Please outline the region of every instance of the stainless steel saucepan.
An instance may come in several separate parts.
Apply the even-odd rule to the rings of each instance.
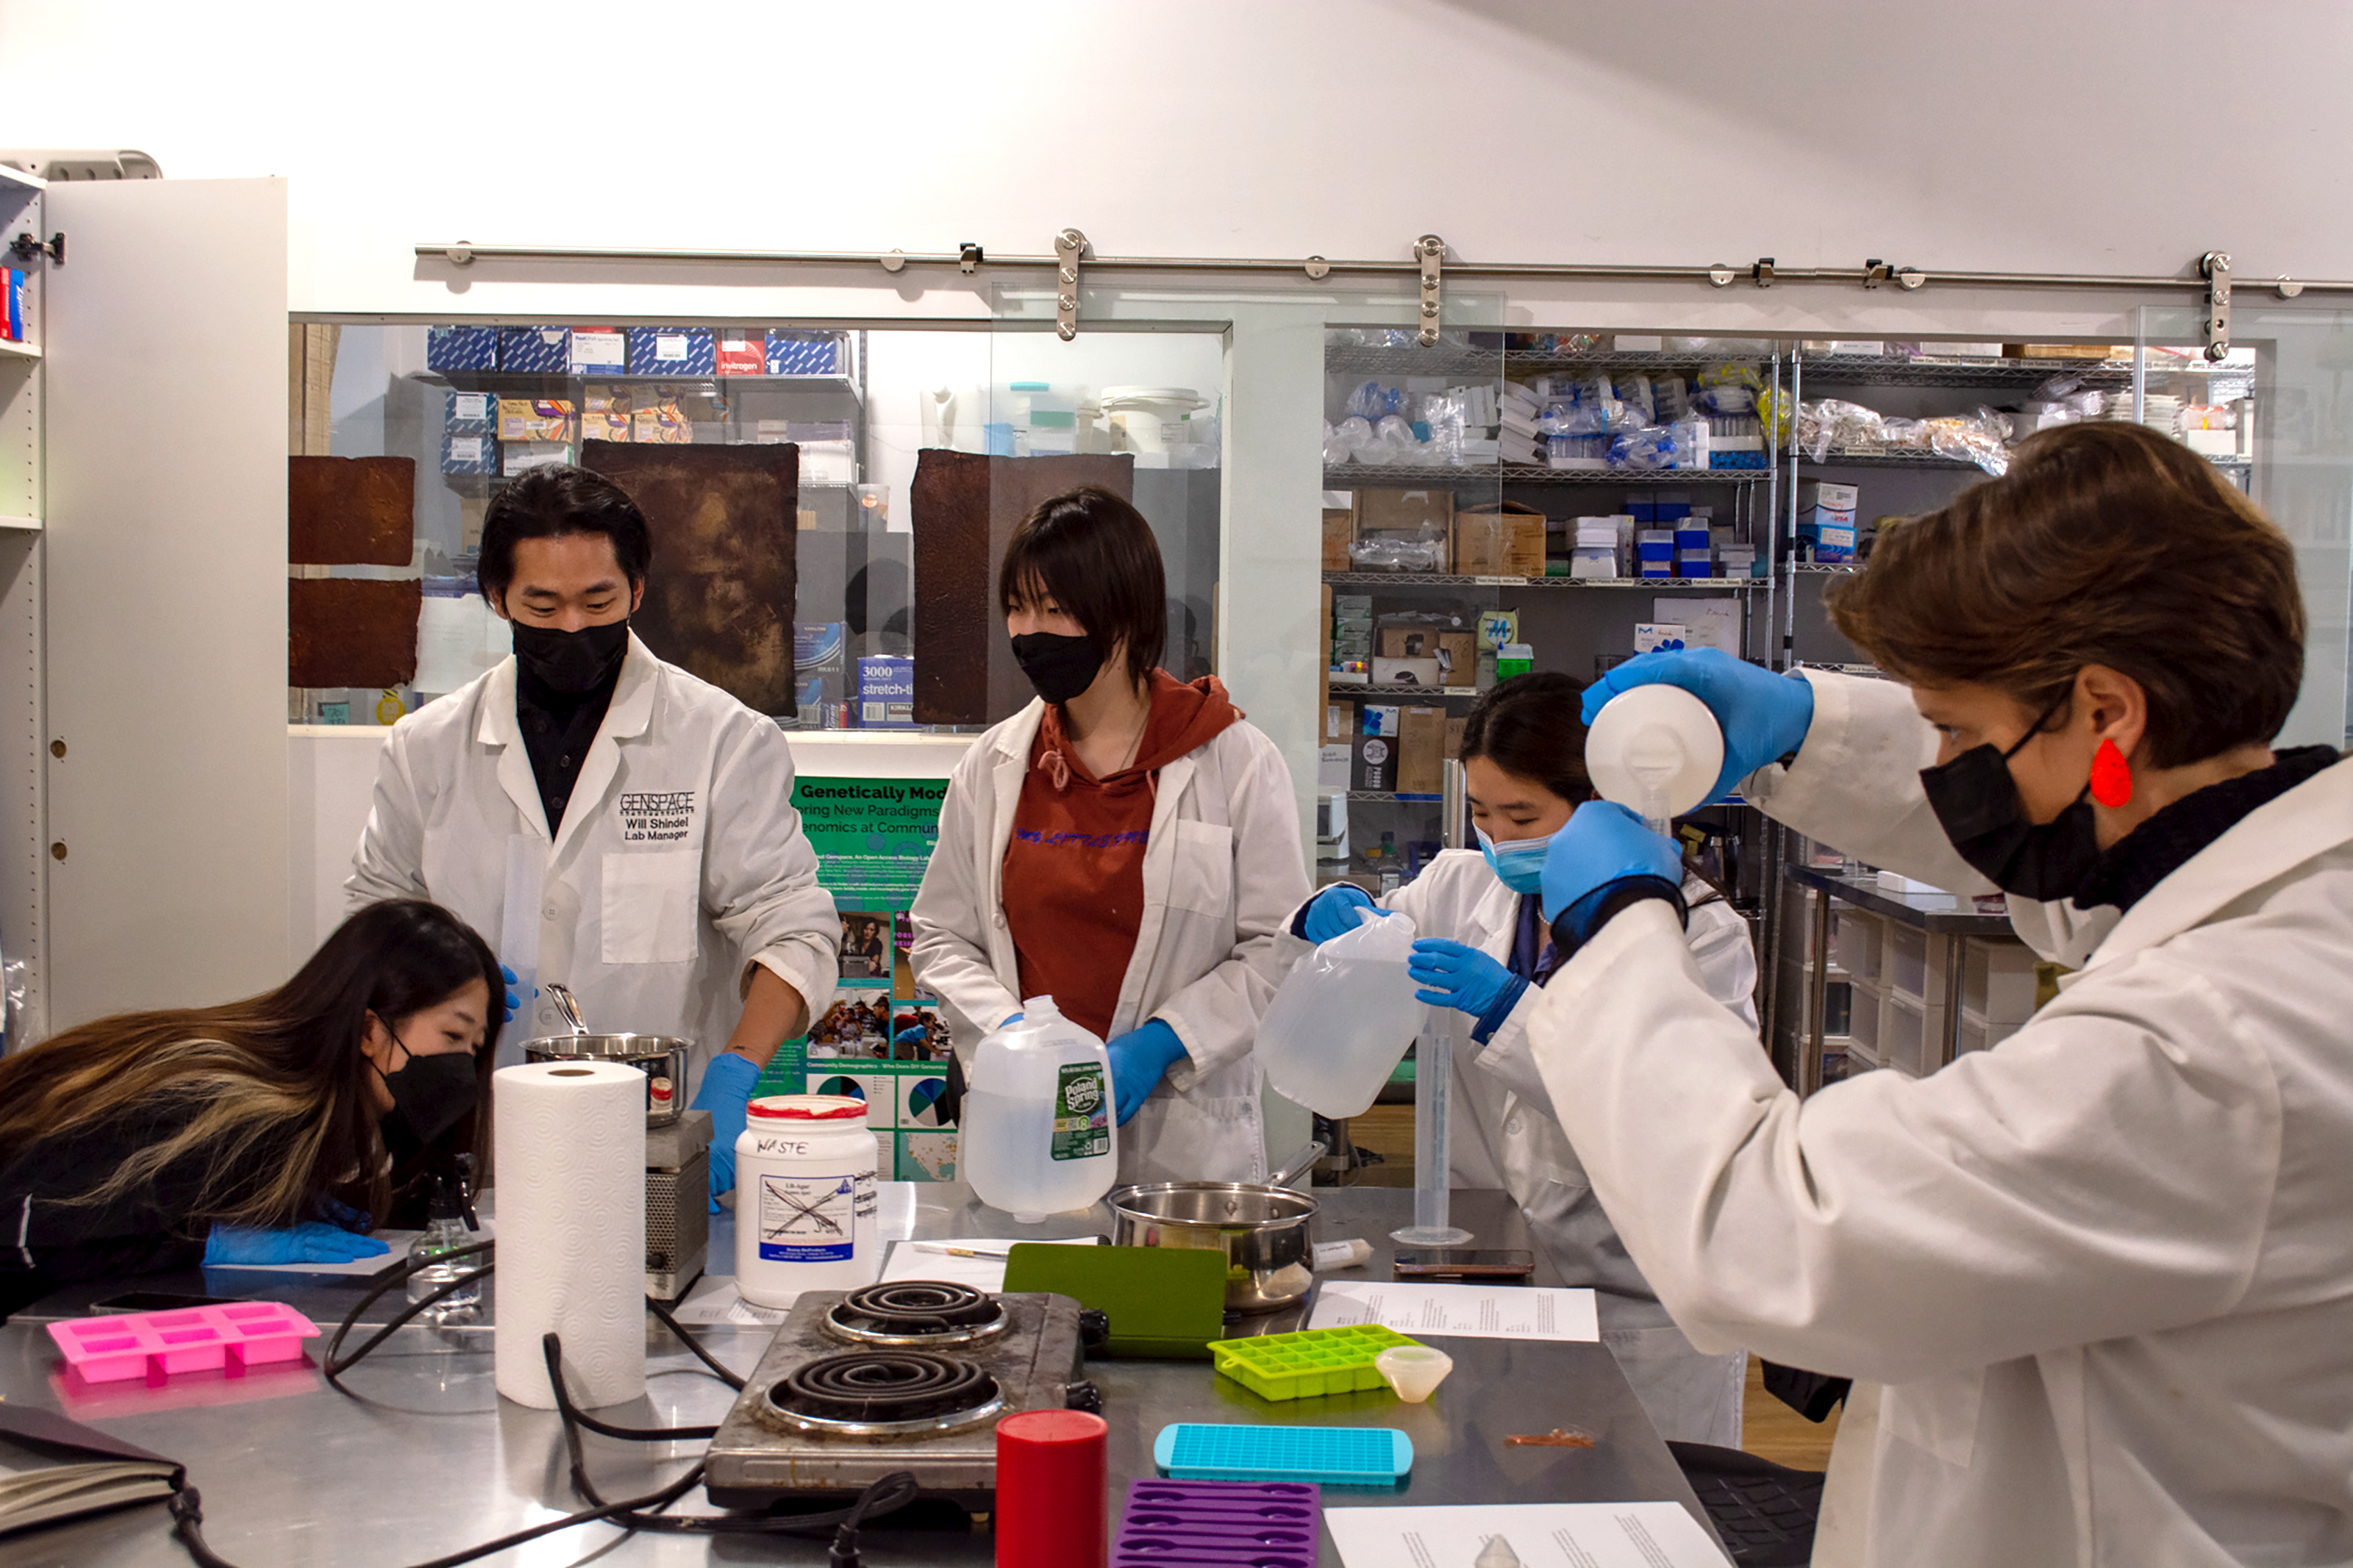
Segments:
[[[1268,1184],[1188,1182],[1148,1184],[1113,1188],[1107,1199],[1113,1212],[1113,1245],[1223,1250],[1227,1258],[1226,1306],[1245,1314],[1271,1311],[1298,1302],[1313,1285],[1309,1226],[1319,1206],[1313,1196],[1287,1186],[1325,1153],[1322,1144],[1310,1144]]]
[[[692,1042],[671,1037],[633,1034],[595,1034],[587,1032],[575,1002],[567,989],[552,982],[546,987],[575,1032],[524,1040],[522,1049],[526,1061],[588,1060],[619,1062],[636,1068],[647,1076],[648,1126],[673,1124],[683,1114],[687,1069]],[[658,1082],[666,1091],[658,1097],[655,1091]]]

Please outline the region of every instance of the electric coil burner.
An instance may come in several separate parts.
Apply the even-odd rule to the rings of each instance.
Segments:
[[[759,1508],[785,1500],[831,1500],[857,1492],[883,1474],[912,1471],[922,1492],[977,1511],[992,1507],[995,1483],[995,1423],[1025,1409],[1099,1408],[1099,1395],[1083,1379],[1082,1312],[1077,1301],[1050,1294],[988,1295],[955,1283],[894,1280],[851,1292],[811,1291],[801,1294],[712,1442],[705,1487],[713,1503],[728,1508]]]
[[[971,1361],[923,1351],[849,1352],[808,1361],[769,1387],[767,1407],[786,1425],[805,1431],[868,1436],[926,1434],[958,1430],[997,1414],[1002,1405],[995,1379]]]
[[[826,1312],[825,1326],[829,1333],[850,1342],[937,1349],[977,1343],[1003,1331],[1008,1320],[1005,1309],[990,1295],[960,1284],[916,1280],[880,1283],[849,1292]]]

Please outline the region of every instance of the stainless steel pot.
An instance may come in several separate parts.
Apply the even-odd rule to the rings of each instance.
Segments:
[[[1314,1144],[1269,1184],[1192,1182],[1151,1184],[1116,1188],[1107,1197],[1113,1213],[1113,1245],[1223,1250],[1228,1259],[1226,1306],[1244,1313],[1268,1312],[1298,1302],[1313,1286],[1309,1225],[1319,1207],[1314,1197],[1284,1185],[1323,1155],[1323,1147]]]
[[[676,1122],[683,1113],[687,1068],[691,1042],[670,1037],[632,1034],[575,1034],[539,1037],[523,1042],[522,1049],[527,1062],[575,1060],[620,1062],[636,1068],[647,1075],[647,1125],[662,1126]],[[666,1079],[670,1091],[657,1110],[653,1091],[656,1079]]]

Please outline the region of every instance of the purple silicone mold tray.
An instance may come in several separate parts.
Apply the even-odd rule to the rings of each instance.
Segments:
[[[1319,1485],[1312,1483],[1209,1481],[1177,1481],[1146,1479],[1132,1481],[1111,1554],[1111,1568],[1316,1568],[1321,1504]]]

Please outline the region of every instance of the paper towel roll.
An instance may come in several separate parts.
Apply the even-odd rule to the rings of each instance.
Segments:
[[[498,1227],[494,1304],[495,1373],[499,1394],[525,1406],[553,1409],[541,1339],[551,1331],[559,1334],[569,1388],[576,1403],[589,1408],[628,1401],[645,1394],[645,1163],[644,1076],[625,1064],[560,1061],[509,1067],[493,1074],[494,1173]]]

